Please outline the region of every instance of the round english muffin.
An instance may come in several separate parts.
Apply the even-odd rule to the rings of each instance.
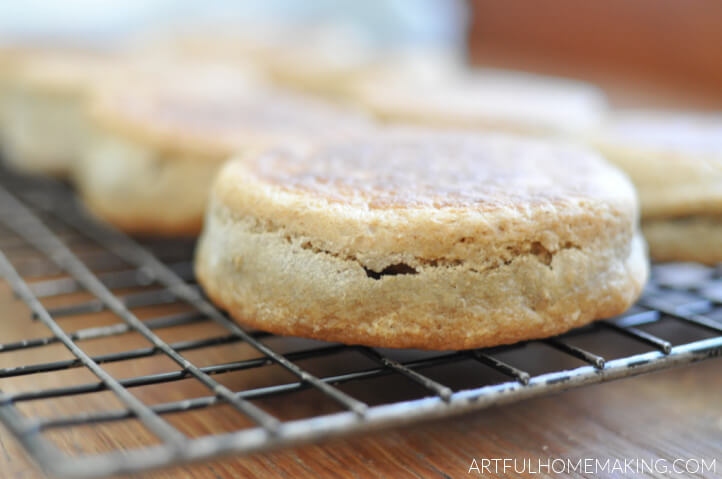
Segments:
[[[498,130],[515,133],[543,135],[575,134],[597,126],[603,119],[606,109],[606,100],[601,91],[590,85],[576,81],[501,70],[452,68],[442,62],[439,67],[442,71],[420,71],[416,68],[392,70],[358,77],[348,89],[355,102],[384,121],[431,126],[483,130]]]
[[[210,297],[244,324],[275,333],[374,346],[432,349],[461,349],[497,345],[558,334],[596,319],[620,314],[635,301],[649,273],[644,244],[638,229],[638,206],[635,192],[627,177],[590,150],[561,143],[509,136],[394,128],[345,139],[283,145],[237,158],[222,169],[214,184],[195,262],[197,277]]]
[[[349,134],[370,126],[363,116],[308,98],[246,82],[222,68],[217,70],[192,71],[185,77],[169,83],[145,78],[146,82],[128,81],[99,93],[89,110],[94,132],[88,148],[73,175],[79,190],[90,209],[107,221],[128,232],[165,235],[196,234],[200,231],[208,190],[218,168],[231,154],[274,144],[281,139],[290,140],[332,134]]]
[[[609,158],[628,173],[638,189],[642,206],[643,228],[648,241],[652,257],[658,260],[691,260],[709,263],[722,261],[722,115],[642,111],[617,111],[591,142]]]
[[[282,85],[311,93],[338,98],[344,98],[349,83],[358,75],[371,69],[379,59],[381,53],[368,36],[360,30],[339,25],[311,25],[306,27],[298,26],[289,30],[273,45],[268,45],[268,53],[263,60],[263,65],[273,80]]]
[[[149,49],[156,54],[195,58],[214,58],[232,62],[240,60],[251,63],[268,75],[269,79],[283,87],[336,98],[344,93],[348,82],[361,72],[370,68],[381,54],[366,33],[350,26],[324,23],[313,23],[308,25],[260,22],[248,25],[224,24],[197,25],[191,28],[170,29],[139,37],[136,48],[145,51]]]
[[[11,59],[11,65],[2,76],[2,96],[0,144],[5,158],[12,166],[27,172],[66,175],[82,151],[87,131],[84,115],[85,102],[93,85],[109,80],[112,62],[107,56],[99,52],[74,49],[28,47],[16,49]]]

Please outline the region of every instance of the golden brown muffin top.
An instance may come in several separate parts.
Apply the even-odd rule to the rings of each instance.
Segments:
[[[619,250],[614,254],[627,255],[631,239],[638,232],[638,205],[634,189],[627,177],[592,151],[570,144],[496,134],[397,128],[340,139],[286,145],[239,155],[236,161],[229,162],[218,175],[212,191],[211,209],[221,215],[253,223],[256,227],[314,239],[320,248],[342,255],[377,254],[379,259],[389,254],[455,261],[487,255],[502,257],[520,250],[556,251],[602,244]]]
[[[525,209],[531,205],[551,207],[585,201],[600,201],[630,194],[628,185],[620,175],[596,154],[588,150],[570,145],[491,134],[483,135],[398,128],[368,136],[296,147],[272,149],[251,159],[249,167],[259,178],[290,191],[306,192],[338,202],[366,205],[370,208],[430,207],[437,208],[472,208],[478,210],[492,210],[502,208]]]
[[[425,71],[423,64],[399,68],[394,76],[392,69],[384,75],[387,79],[381,82],[377,74],[360,78],[353,84],[352,93],[358,102],[383,119],[423,125],[455,127],[476,130],[497,130],[528,134],[542,134],[577,133],[599,125],[606,110],[606,100],[601,91],[591,85],[572,80],[500,70],[455,68],[442,61],[439,67],[441,72]]]
[[[93,117],[108,129],[121,132],[162,147],[225,156],[237,150],[277,142],[281,139],[304,139],[333,133],[347,134],[369,127],[367,119],[361,115],[334,105],[293,93],[261,85],[255,81],[249,82],[240,72],[232,73],[221,68],[189,70],[188,75],[166,83],[146,78],[141,85],[129,84],[117,86],[99,95],[93,106]]]

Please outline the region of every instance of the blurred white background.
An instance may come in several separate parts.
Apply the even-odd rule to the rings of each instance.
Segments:
[[[203,2],[195,0],[126,0],[122,2],[111,0],[5,0],[0,3],[0,41],[20,42],[51,38],[72,41],[89,41],[100,44],[113,42],[124,36],[144,30],[216,22],[236,24],[240,27],[246,22],[256,22],[262,20],[285,23],[333,22],[356,27],[368,33],[373,40],[380,43],[414,47],[434,46],[460,48],[464,46],[467,16],[466,2],[459,0],[263,0],[250,1],[218,0]]]

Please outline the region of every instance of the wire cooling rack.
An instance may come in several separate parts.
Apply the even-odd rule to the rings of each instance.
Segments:
[[[231,453],[246,453],[358,431],[453,414],[716,357],[722,352],[722,270],[695,264],[655,265],[651,281],[639,303],[622,317],[598,322],[555,338],[489,349],[437,352],[378,349],[282,337],[244,329],[210,304],[194,282],[191,265],[193,241],[134,240],[89,219],[64,183],[20,177],[0,168],[0,277],[0,304],[5,309],[0,316],[0,419],[44,470],[57,476],[90,477],[131,472]]]

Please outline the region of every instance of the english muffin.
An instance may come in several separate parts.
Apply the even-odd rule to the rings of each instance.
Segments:
[[[497,345],[558,334],[596,319],[620,314],[638,297],[648,272],[644,243],[638,231],[638,202],[629,178],[588,149],[561,143],[492,134],[392,128],[346,139],[282,145],[235,159],[222,169],[214,184],[195,261],[197,277],[210,298],[244,324],[274,333],[373,346],[433,349],[462,349]]]
[[[658,260],[698,261],[711,264],[722,260],[722,116],[686,113],[640,111],[623,111],[615,113],[592,141],[606,156],[629,174],[639,191],[642,208],[642,227],[648,241],[652,257]]]
[[[595,87],[576,81],[499,70],[451,68],[448,61],[440,64],[441,72],[399,68],[396,72],[392,68],[380,75],[376,72],[365,76],[359,76],[349,88],[354,101],[384,121],[478,130],[499,130],[516,133],[542,135],[576,134],[599,125],[606,111],[605,96]]]
[[[234,152],[263,147],[282,139],[304,138],[328,134],[349,134],[370,125],[361,115],[291,93],[247,83],[234,74],[190,71],[188,76],[171,82],[147,81],[130,81],[98,94],[91,105],[90,116],[94,129],[93,137],[73,176],[82,196],[92,211],[109,222],[128,232],[166,235],[199,233],[208,190],[218,167]]]
[[[191,58],[214,58],[232,62],[240,60],[252,63],[267,74],[270,79],[282,87],[328,96],[335,98],[344,94],[349,80],[372,66],[380,54],[367,35],[357,29],[340,25],[324,24],[295,25],[279,23],[271,24],[262,22],[254,25],[199,25],[194,28],[172,29],[139,39],[143,49],[149,48],[156,53]]]
[[[377,47],[373,45],[367,34],[355,29],[338,25],[310,25],[290,29],[274,44],[269,46],[268,55],[264,56],[264,67],[275,81],[287,87],[332,98],[344,98],[349,83],[358,75],[372,68],[381,55]]]
[[[11,165],[25,171],[58,175],[67,175],[73,161],[79,156],[87,132],[84,116],[85,102],[93,86],[109,80],[112,62],[103,53],[74,49],[35,48],[17,48],[10,60],[11,65],[2,76],[2,97],[0,143],[4,157]]]

